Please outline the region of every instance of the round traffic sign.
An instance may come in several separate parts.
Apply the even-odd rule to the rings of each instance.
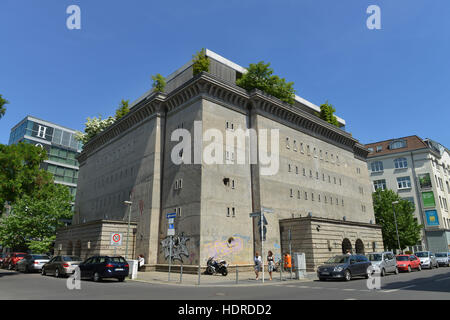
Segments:
[[[117,243],[120,242],[121,238],[120,234],[114,234],[112,238],[113,241]]]

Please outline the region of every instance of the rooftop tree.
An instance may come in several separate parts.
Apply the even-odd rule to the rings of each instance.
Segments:
[[[5,115],[6,111],[6,109],[5,105],[10,103],[9,102],[9,101],[3,98],[1,94],[0,95],[0,118],[1,118]]]

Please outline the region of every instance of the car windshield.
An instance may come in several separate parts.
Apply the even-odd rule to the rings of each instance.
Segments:
[[[42,259],[48,260],[50,258],[46,255],[32,255],[33,260],[34,259],[39,259],[37,260]]]
[[[409,259],[409,257],[407,256],[398,256],[396,257],[397,261],[408,261]]]
[[[368,257],[369,260],[372,261],[381,261],[382,259],[382,255],[380,254],[369,254]]]
[[[438,257],[447,257],[447,254],[445,253],[436,253],[435,256]]]
[[[343,263],[347,263],[349,259],[349,256],[336,256],[332,258],[331,258],[327,261],[324,263],[328,264]]]
[[[417,252],[415,255],[418,257],[428,257],[428,252]]]
[[[120,257],[110,257],[109,260],[111,262],[115,262],[126,263],[126,260],[124,258]]]
[[[63,259],[65,261],[82,261],[82,259],[80,257],[76,256],[64,256]]]

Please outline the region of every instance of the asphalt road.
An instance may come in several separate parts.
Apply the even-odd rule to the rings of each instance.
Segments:
[[[81,281],[81,290],[69,290],[66,285],[67,279],[35,274],[25,274],[12,271],[0,270],[0,299],[5,300],[17,299],[64,300],[90,299],[121,300],[135,299],[166,300],[224,300],[228,299],[237,300],[318,300],[322,299],[343,300],[353,300],[357,299],[370,300],[392,300],[399,299],[418,300],[431,299],[435,300],[450,299],[450,268],[442,267],[438,269],[417,271],[395,275],[391,275],[381,278],[381,288],[377,290],[369,290],[365,279],[355,279],[349,282],[335,281],[311,281],[307,282],[291,281],[261,284],[245,284],[221,286],[188,286],[173,284],[167,285],[139,282],[130,280],[120,283],[115,280],[105,280],[99,283],[86,280]]]

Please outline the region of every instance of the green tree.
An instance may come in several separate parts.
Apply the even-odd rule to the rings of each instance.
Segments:
[[[6,109],[5,105],[10,103],[9,102],[9,101],[3,98],[1,94],[0,95],[0,118],[1,118],[5,115],[6,111]]]
[[[100,114],[99,117],[87,118],[87,123],[86,121],[85,126],[84,133],[83,133],[79,131],[76,132],[76,139],[82,142],[85,144],[91,139],[95,136],[103,131],[115,122],[116,120],[114,117],[110,116],[106,119],[102,119]]]
[[[116,109],[115,118],[116,121],[123,117],[124,116],[130,111],[129,106],[129,100],[126,100],[122,99],[120,104],[118,108]]]
[[[41,192],[43,186],[52,182],[52,174],[40,169],[40,165],[43,160],[47,159],[47,155],[45,150],[28,143],[20,143],[12,145],[4,145],[0,144],[0,214],[4,209],[3,205],[7,202],[11,204],[25,195],[32,195]]]
[[[202,50],[196,53],[197,54],[193,56],[193,74],[194,76],[202,72],[209,72],[210,62],[210,61],[206,55],[206,50],[203,48]]]
[[[256,88],[261,90],[264,92],[290,104],[294,104],[295,100],[295,91],[293,87],[294,83],[292,82],[288,82],[283,78],[273,75],[273,69],[270,68],[270,63],[266,64],[262,61],[255,64],[250,64],[246,73],[242,75],[243,76],[235,81],[237,85],[247,90],[251,90]]]
[[[151,77],[153,81],[152,87],[154,88],[156,92],[164,92],[166,84],[165,79],[160,73],[157,74]]]
[[[0,242],[3,246],[15,249],[30,249],[37,253],[44,253],[49,251],[52,243],[56,237],[56,229],[64,225],[61,219],[70,219],[72,216],[71,205],[72,199],[68,187],[50,183],[43,187],[41,191],[32,195],[25,194],[13,204],[11,212],[8,216],[0,218]]]
[[[418,224],[417,220],[414,217],[415,206],[407,200],[400,198],[398,194],[391,190],[384,190],[378,189],[373,194],[373,200],[376,223],[382,226],[382,230],[383,240],[386,247],[392,250],[398,248],[398,244],[394,216],[393,206],[392,202],[398,201],[398,204],[394,204],[401,249],[416,245],[421,238],[421,230],[423,226]]]
[[[321,118],[322,120],[326,121],[331,124],[336,126],[339,127],[339,124],[337,119],[334,113],[336,111],[334,107],[326,101],[326,103],[322,104],[320,107],[320,113],[317,113],[317,116]]]

